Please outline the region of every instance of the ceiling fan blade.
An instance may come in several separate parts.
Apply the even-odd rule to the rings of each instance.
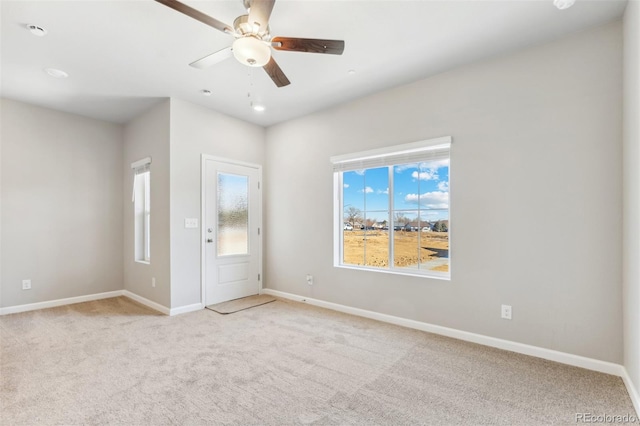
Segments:
[[[191,63],[189,65],[195,68],[202,69],[208,68],[232,56],[232,47],[230,46],[220,50]]]
[[[281,87],[286,86],[290,84],[290,82],[279,66],[276,62],[272,56],[269,61],[263,68],[271,78],[277,87]]]
[[[155,0],[158,2],[201,22],[226,33],[233,33],[232,27],[193,8],[176,0]]]
[[[311,39],[300,38],[280,37],[276,37],[272,39],[272,47],[277,50],[292,51],[316,53],[333,54],[340,55],[344,52],[345,42],[342,40],[333,40]]]
[[[266,31],[271,13],[274,6],[275,0],[251,0],[248,21],[250,24],[257,23],[260,25],[260,31]]]

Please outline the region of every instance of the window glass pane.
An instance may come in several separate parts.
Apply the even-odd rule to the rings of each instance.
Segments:
[[[423,227],[428,231],[421,234],[421,239],[420,243],[421,249],[420,269],[443,272],[449,271],[449,166],[449,159],[420,164],[420,173],[431,178],[421,183],[420,200],[420,216],[429,223],[428,227]]]
[[[364,202],[365,182],[364,178],[365,170],[360,171],[351,171],[343,173],[343,205],[345,212],[355,213],[355,210],[362,212],[364,211]]]
[[[145,171],[136,171],[134,177],[134,260],[141,262],[150,262],[150,223],[151,213],[150,209],[151,205],[150,200],[150,170]]]
[[[420,233],[420,269],[432,271],[445,272],[449,272],[449,253],[448,210],[428,210],[424,213],[428,214],[429,221],[425,223]]]
[[[384,211],[377,211],[371,212],[367,211],[364,234],[365,265],[372,267],[389,268],[389,239],[388,210]]]
[[[345,222],[343,233],[343,264],[354,265],[364,265],[364,246],[365,242],[364,237],[364,230],[359,227],[355,228]]]
[[[217,251],[218,256],[244,254],[248,254],[248,177],[230,174],[218,173],[218,181],[217,206],[218,210]]]
[[[144,247],[145,253],[144,258],[146,261],[150,261],[150,223],[151,213],[150,206],[151,208],[150,197],[150,171],[144,172],[144,204],[145,216],[144,220],[145,224]]]
[[[418,164],[406,164],[394,166],[394,170],[393,201],[395,210],[409,210],[417,208],[418,203],[418,199],[420,179],[420,172]]]
[[[382,168],[368,169],[365,171],[364,178],[365,185],[363,190],[365,197],[365,209],[367,212],[374,211],[388,211],[389,203],[388,199],[389,189],[389,169],[387,166]]]
[[[401,268],[406,268],[417,269],[419,262],[419,233],[420,227],[418,210],[408,211],[395,212],[394,219],[394,267]]]

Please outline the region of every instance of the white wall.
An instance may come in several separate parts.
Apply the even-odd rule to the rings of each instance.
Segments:
[[[264,144],[265,132],[262,127],[244,122],[202,107],[172,98],[171,103],[171,284],[171,308],[177,308],[200,303],[201,283],[200,278],[201,274],[200,263],[202,222],[201,213],[201,153],[262,165],[264,161]],[[184,218],[199,218],[199,229],[184,229]]]
[[[374,95],[267,129],[266,210],[266,287],[364,309],[613,362],[622,363],[621,160],[622,51],[621,26],[618,22],[529,50],[466,67]],[[332,267],[332,175],[329,156],[443,136],[453,136],[451,172],[452,274],[451,282],[336,268]],[[501,303],[513,305],[513,321],[500,320]],[[307,273],[315,276],[313,288],[304,282]]]
[[[169,308],[171,290],[170,271],[169,214],[170,206],[169,175],[170,101],[166,100],[147,111],[127,124],[124,131],[125,142],[123,171],[124,175],[123,197],[124,201],[124,243],[121,260],[124,264],[124,289]],[[150,192],[151,209],[150,240],[151,261],[149,265],[134,261],[134,215],[132,199],[133,179],[132,163],[147,157],[152,157]],[[156,288],[152,287],[152,280],[155,276]]]
[[[640,1],[632,0],[627,5],[624,20],[624,143],[623,149],[624,189],[624,227],[623,231],[624,257],[624,363],[637,391],[640,392]]]
[[[122,257],[122,157],[123,149],[122,126],[9,100],[3,99],[1,103],[2,187],[2,266],[0,306],[4,307],[93,294],[121,289],[123,276]],[[21,279],[32,279],[32,289],[27,291],[21,289]]]

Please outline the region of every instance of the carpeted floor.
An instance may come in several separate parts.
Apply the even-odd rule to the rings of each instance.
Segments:
[[[0,317],[1,360],[0,421],[2,425],[78,424],[147,425],[255,424],[276,425],[299,424],[337,425],[488,424],[576,424],[576,413],[636,415],[620,378],[299,304],[280,300],[230,315],[219,315],[207,309],[174,317],[162,316],[124,297],[105,300]]]

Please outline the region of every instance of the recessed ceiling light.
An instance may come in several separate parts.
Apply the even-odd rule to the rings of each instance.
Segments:
[[[212,92],[209,90],[205,89],[204,88],[201,92],[203,96],[211,96]]]
[[[264,112],[266,110],[265,106],[258,104],[253,104],[252,107],[254,111],[259,112]]]
[[[56,78],[67,78],[69,75],[65,72],[61,70],[52,68],[46,68],[44,71],[49,75]]]
[[[554,0],[553,3],[558,9],[562,10],[567,9],[572,6],[575,2],[575,0]]]
[[[33,35],[39,36],[41,37],[47,34],[47,31],[43,28],[39,26],[32,24],[28,24],[27,27]]]

